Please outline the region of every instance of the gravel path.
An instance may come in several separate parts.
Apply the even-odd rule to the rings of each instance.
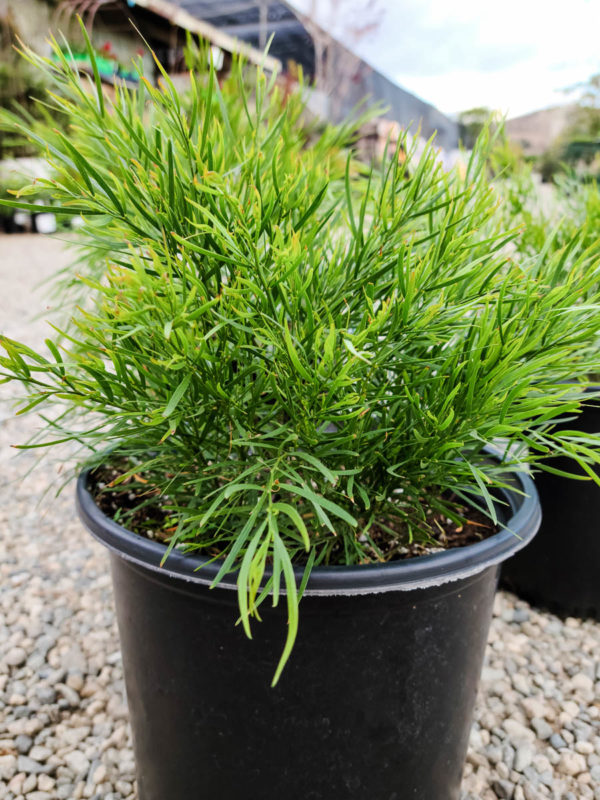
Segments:
[[[71,487],[56,499],[52,488],[60,481],[61,464],[47,460],[26,477],[22,477],[37,459],[31,452],[15,456],[9,445],[26,439],[35,428],[35,417],[14,418],[7,401],[15,387],[0,387],[0,800],[47,800],[81,798],[100,800],[133,800],[135,796],[134,766],[106,554],[82,529],[74,514]],[[463,800],[600,799],[600,624],[539,613],[507,593],[498,594],[463,786]],[[32,315],[44,310],[44,291],[31,288],[68,260],[59,242],[36,236],[0,236],[0,331],[35,345],[46,335],[43,321],[28,322]]]
[[[6,398],[18,391],[15,387],[0,387],[0,800],[51,800],[89,798],[96,800],[129,800],[135,799],[134,766],[107,558],[103,549],[84,532],[74,512],[72,485],[56,498],[54,488],[63,482],[61,475],[70,464],[60,463],[54,453],[27,476],[26,471],[37,463],[36,451],[14,452],[9,445],[26,440],[36,428],[35,416],[15,419]],[[0,331],[34,346],[49,335],[44,318],[29,322],[32,316],[46,313],[43,288],[32,289],[72,258],[58,241],[38,236],[0,236]]]

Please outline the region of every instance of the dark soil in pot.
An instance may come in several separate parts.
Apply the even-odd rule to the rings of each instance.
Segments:
[[[498,532],[499,527],[479,509],[459,501],[455,495],[448,495],[448,499],[457,513],[464,517],[460,525],[437,511],[427,515],[427,526],[430,532],[430,539],[410,542],[407,529],[400,526],[397,521],[387,521],[386,531],[375,523],[369,529],[371,539],[387,560],[408,559],[440,551],[469,545],[483,540]],[[97,505],[106,516],[118,520],[131,531],[153,540],[168,544],[171,534],[168,527],[168,509],[160,505],[159,498],[154,502],[148,502],[155,493],[139,475],[122,480],[130,465],[123,463],[122,467],[106,466],[94,470],[90,475],[89,483],[91,492]],[[207,550],[196,550],[197,554],[212,558],[220,554],[211,548]],[[389,530],[392,525],[396,531],[396,537],[402,544],[390,540]],[[373,552],[373,561],[381,560]]]
[[[87,488],[85,474],[78,480],[78,507],[86,526],[109,548],[138,771],[140,800],[186,800],[203,797],[225,800],[366,800],[457,800],[473,709],[491,615],[499,562],[533,537],[539,523],[539,509],[531,482],[523,478],[518,481],[529,497],[507,493],[512,512],[510,529],[473,545],[414,559],[380,565],[316,568],[300,606],[300,631],[293,653],[277,687],[269,687],[285,636],[284,610],[266,608],[250,642],[233,623],[238,616],[234,574],[215,590],[207,588],[218,567],[213,564],[196,571],[203,559],[174,552],[160,569],[164,546],[127,532],[99,510]]]
[[[504,586],[533,604],[562,616],[599,617],[600,612],[600,488],[592,480],[580,481],[541,472],[534,478],[542,509],[542,522],[538,537],[503,565],[502,582]],[[563,429],[594,433],[600,432],[600,404],[596,402],[587,406],[575,421],[564,423]],[[583,474],[573,462],[565,458],[551,460],[552,466],[570,473]]]

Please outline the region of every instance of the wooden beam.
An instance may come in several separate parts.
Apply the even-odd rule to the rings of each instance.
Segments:
[[[208,40],[213,44],[230,53],[239,53],[243,55],[251,62],[260,65],[270,72],[279,72],[282,68],[281,62],[276,58],[266,55],[258,50],[226,33],[204,21],[197,18],[168,0],[135,0],[135,5],[143,8],[167,20],[173,25],[177,26],[196,34]]]

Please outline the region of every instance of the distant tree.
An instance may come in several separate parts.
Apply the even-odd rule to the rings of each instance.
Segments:
[[[491,119],[498,121],[499,113],[486,107],[475,107],[470,109],[463,111],[458,114],[459,131],[459,137],[464,147],[471,149],[487,122]]]
[[[571,92],[578,92],[577,108],[574,115],[572,123],[567,133],[567,138],[572,140],[577,138],[592,139],[600,139],[600,72],[591,76],[587,81],[579,83],[567,90]]]
[[[600,147],[600,73],[596,73],[586,80],[564,90],[565,94],[571,95],[576,103],[569,123],[556,141],[540,158],[537,165],[544,181],[551,181],[560,173],[573,170],[582,178],[597,174],[598,167],[596,161]]]

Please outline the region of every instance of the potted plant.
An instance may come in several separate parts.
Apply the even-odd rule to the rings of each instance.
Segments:
[[[120,62],[111,42],[107,40],[99,50],[94,49],[94,65],[101,80],[111,85],[117,77],[124,82],[130,81],[136,84],[139,80],[139,73]],[[75,69],[93,74],[94,70],[87,48],[81,49],[76,43],[63,49],[63,56]],[[59,58],[55,55],[54,60],[58,62]],[[140,55],[144,55],[143,49]]]
[[[552,462],[550,470],[538,473],[536,484],[542,506],[543,518],[539,534],[533,542],[504,564],[501,577],[505,586],[529,601],[561,615],[600,616],[600,538],[597,534],[597,519],[600,512],[600,488],[597,469],[591,481],[589,468],[583,470],[566,456]],[[567,276],[571,261],[597,241],[600,222],[600,193],[596,182],[584,183],[572,176],[563,176],[556,181],[551,209],[541,209],[539,195],[529,169],[523,166],[500,182],[500,191],[505,197],[513,221],[522,223],[523,229],[515,244],[521,263],[533,264],[559,253]],[[587,435],[600,432],[600,409],[596,397],[597,387],[593,387],[576,420],[569,414],[557,422],[557,430],[578,431],[583,441]],[[598,374],[590,373],[589,378],[594,384],[598,382]],[[565,530],[569,530],[569,546],[565,547]]]
[[[118,86],[113,103],[83,87],[68,63],[26,55],[61,85],[55,101],[74,121],[71,136],[32,133],[48,150],[56,178],[50,184],[57,208],[81,214],[87,252],[106,255],[105,273],[80,275],[89,295],[61,336],[42,353],[2,336],[1,375],[26,386],[23,410],[46,409],[38,445],[69,441],[83,447],[76,502],[87,528],[109,548],[142,800],[181,800],[202,795],[224,798],[457,798],[499,564],[534,536],[540,510],[527,470],[544,456],[570,454],[583,468],[599,461],[594,440],[551,430],[554,418],[578,411],[586,387],[565,389],[564,376],[585,376],[599,361],[586,345],[599,332],[597,252],[583,252],[573,263],[569,281],[554,285],[560,262],[551,259],[545,272],[531,275],[505,255],[510,232],[486,233],[497,206],[478,150],[463,175],[444,172],[431,145],[418,160],[404,139],[376,173],[339,157],[352,123],[308,140],[298,129],[297,98],[281,99],[275,81],[256,70],[249,89],[242,65],[221,89],[212,70],[192,75],[192,98],[180,97],[165,74],[158,88],[141,79],[139,92]]]

